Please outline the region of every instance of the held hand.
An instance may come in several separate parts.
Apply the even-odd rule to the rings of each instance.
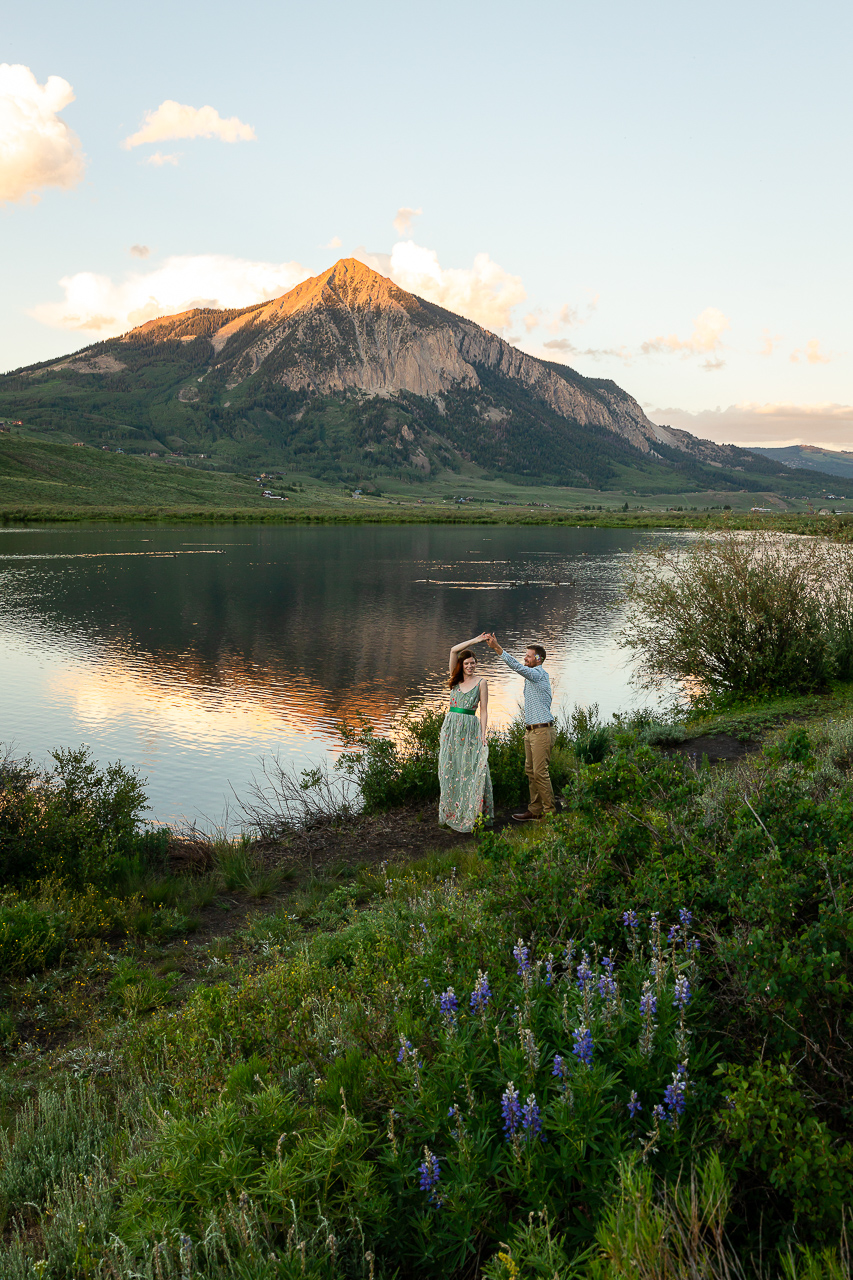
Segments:
[[[498,653],[502,652],[501,646],[498,643],[494,634],[495,633],[487,633],[484,637],[490,649]]]

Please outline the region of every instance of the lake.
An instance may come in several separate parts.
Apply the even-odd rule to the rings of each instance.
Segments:
[[[519,658],[528,642],[545,645],[557,711],[597,701],[604,715],[645,701],[630,684],[630,664],[614,638],[621,622],[614,604],[625,556],[649,534],[621,530],[532,527],[334,526],[321,527],[77,525],[0,529],[0,741],[43,761],[51,748],[88,743],[99,761],[120,759],[145,775],[154,819],[220,822],[229,796],[244,793],[261,757],[277,752],[296,769],[312,766],[337,749],[335,723],[362,714],[387,731],[406,710],[445,703],[444,682],[449,646],[489,628]],[[505,724],[517,713],[523,682],[482,645],[481,669],[490,679],[492,723]]]

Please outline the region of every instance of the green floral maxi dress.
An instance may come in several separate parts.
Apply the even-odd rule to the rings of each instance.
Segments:
[[[441,729],[438,773],[441,791],[439,807],[439,821],[460,832],[471,831],[480,813],[490,820],[494,815],[492,786],[488,762],[488,746],[482,742],[479,717],[477,713],[480,690],[479,684],[464,693],[457,686],[451,691],[450,706]]]

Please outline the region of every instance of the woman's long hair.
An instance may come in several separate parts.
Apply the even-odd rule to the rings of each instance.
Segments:
[[[452,689],[464,679],[464,675],[463,664],[466,659],[475,657],[475,654],[470,649],[466,649],[457,655],[457,659],[452,672],[448,679],[447,686]]]

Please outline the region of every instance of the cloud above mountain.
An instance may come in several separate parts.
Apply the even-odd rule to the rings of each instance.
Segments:
[[[675,408],[646,409],[647,414],[654,423],[685,429],[695,435],[721,443],[775,447],[790,445],[814,445],[837,449],[853,449],[853,405],[834,403],[797,404],[793,403],[743,403],[692,413]]]
[[[508,272],[483,252],[476,255],[470,268],[442,268],[437,253],[408,240],[396,243],[391,252],[387,274],[401,287],[491,330],[502,331],[510,325],[512,309],[526,300],[527,296],[521,278]]]
[[[68,81],[58,76],[50,76],[42,86],[28,67],[21,64],[0,64],[0,201],[17,202],[29,196],[32,202],[38,201],[37,191],[52,186],[67,190],[80,182],[84,174],[84,161],[80,140],[58,114],[75,99],[75,95]]]
[[[64,294],[63,301],[44,303],[33,307],[28,314],[47,325],[82,332],[103,338],[118,335],[150,319],[198,307],[243,307],[279,296],[312,274],[296,262],[274,263],[250,261],[225,255],[170,256],[158,267],[146,272],[134,272],[118,283],[108,276],[85,272],[63,277],[59,282]]]
[[[708,307],[695,318],[692,333],[688,338],[683,339],[674,334],[658,336],[641,344],[640,351],[644,354],[659,354],[706,355],[706,359],[704,367],[711,370],[723,367],[723,361],[718,354],[722,344],[722,336],[730,327],[730,321],[718,308]]]
[[[122,142],[123,148],[129,150],[141,145],[176,139],[213,138],[229,143],[255,140],[256,136],[253,127],[239,120],[236,116],[225,119],[210,105],[197,108],[171,100],[165,100],[153,111],[146,112],[141,128]]]
[[[422,214],[422,208],[415,209],[411,207],[404,206],[399,208],[392,224],[400,237],[404,237],[410,235],[414,219]]]

